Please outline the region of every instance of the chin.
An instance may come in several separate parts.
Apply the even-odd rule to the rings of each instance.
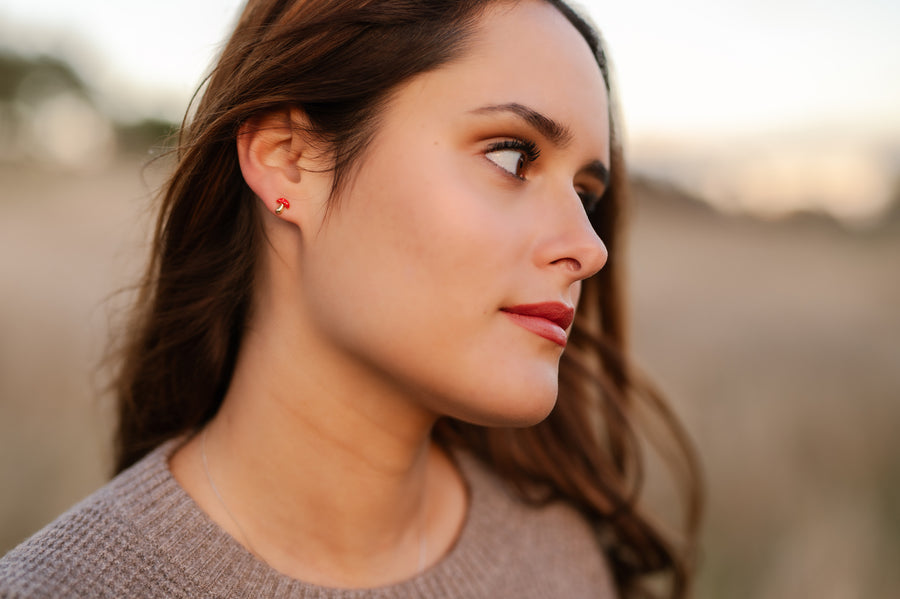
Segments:
[[[457,413],[448,415],[471,424],[488,427],[521,428],[536,425],[545,419],[556,405],[558,390],[556,379],[550,384],[521,385],[529,381],[522,381],[512,389],[499,390],[483,389],[474,402],[470,401],[465,406],[461,406]]]
[[[538,424],[547,418],[556,404],[555,396],[553,401],[545,402],[536,409],[530,411],[517,414],[510,414],[499,422],[489,426],[500,427],[525,428]]]

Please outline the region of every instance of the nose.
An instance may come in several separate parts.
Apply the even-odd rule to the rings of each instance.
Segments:
[[[594,230],[577,194],[573,189],[563,203],[557,202],[552,213],[545,221],[543,227],[545,231],[536,258],[540,266],[547,266],[560,270],[573,282],[588,278],[601,270],[608,260],[608,252],[606,246]]]

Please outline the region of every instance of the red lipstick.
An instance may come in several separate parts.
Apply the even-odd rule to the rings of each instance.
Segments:
[[[554,342],[565,348],[567,341],[566,329],[572,324],[574,316],[574,309],[558,302],[542,302],[544,303],[526,304],[501,308],[504,313],[518,325],[544,338]]]

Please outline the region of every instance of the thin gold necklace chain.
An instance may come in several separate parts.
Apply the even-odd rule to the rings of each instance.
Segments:
[[[206,438],[208,429],[204,428],[201,438],[201,456],[204,469],[208,482],[215,495],[220,504],[240,533],[246,546],[254,556],[265,562],[250,542],[247,534],[227,505],[213,480],[208,466],[208,462],[206,450]],[[420,528],[420,534],[419,551],[417,573],[421,574],[425,569],[427,554],[427,538],[425,534],[424,515],[423,509],[423,522]]]
[[[241,534],[245,544],[252,554],[258,558],[262,559],[250,542],[247,534],[228,507],[212,478],[208,465],[206,450],[206,438],[208,429],[204,428],[201,438],[201,455],[205,473],[210,486],[222,507]]]

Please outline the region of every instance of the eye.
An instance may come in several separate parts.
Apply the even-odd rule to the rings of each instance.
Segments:
[[[495,143],[490,145],[485,155],[493,163],[510,174],[520,179],[525,179],[524,174],[528,166],[538,158],[540,153],[535,144],[530,141],[515,139],[511,139]]]
[[[487,158],[506,171],[520,178],[523,178],[522,173],[527,163],[525,155],[521,151],[508,149],[506,150],[497,150],[491,151],[486,154]]]
[[[578,190],[577,193],[582,202],[585,211],[589,216],[593,213],[602,198],[603,194],[599,194],[584,190]]]

